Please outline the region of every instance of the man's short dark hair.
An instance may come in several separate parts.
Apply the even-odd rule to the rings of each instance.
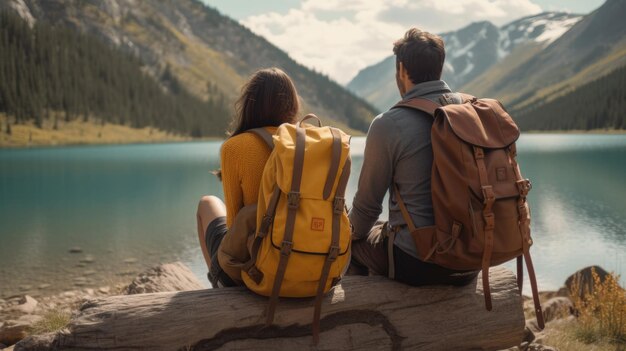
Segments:
[[[416,84],[423,82],[441,79],[442,72],[445,59],[445,50],[443,40],[437,35],[422,31],[416,28],[411,28],[405,33],[404,37],[394,42],[394,46],[393,51],[396,56],[396,68],[398,70],[399,62],[402,62],[412,82]]]

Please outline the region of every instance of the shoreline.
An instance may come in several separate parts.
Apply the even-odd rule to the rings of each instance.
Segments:
[[[174,135],[170,138],[163,138],[151,140],[135,140],[131,139],[126,141],[120,140],[105,142],[85,140],[76,141],[65,143],[40,143],[32,144],[28,143],[22,144],[6,144],[0,139],[0,150],[23,150],[42,149],[61,148],[74,147],[97,146],[117,146],[169,144],[176,144],[202,142],[207,142],[224,141],[226,138],[214,137],[205,137],[197,138]],[[527,131],[522,133],[522,135],[545,135],[549,134],[562,135],[626,135],[626,129],[622,130],[574,130],[532,131]],[[365,134],[353,135],[353,137],[365,137]]]
[[[54,119],[50,118],[42,121],[41,128],[35,126],[34,122],[30,121],[20,124],[8,124],[8,117],[0,112],[0,149],[25,149],[92,145],[96,146],[107,145],[123,145],[169,143],[196,141],[206,141],[223,140],[218,137],[211,137],[195,138],[166,131],[151,127],[136,128],[131,126],[103,122],[94,118],[74,120],[66,122],[57,115]]]
[[[207,142],[222,141],[226,139],[216,137],[196,138],[190,138],[188,139],[154,140],[150,141],[106,142],[102,143],[80,142],[61,144],[47,144],[25,145],[6,145],[0,144],[0,151],[7,150],[23,150],[46,149],[65,148],[82,147],[95,146],[93,147],[114,146],[148,145],[173,144],[193,143],[200,142]]]
[[[8,118],[5,114],[0,113],[0,150],[34,149],[39,148],[73,147],[92,146],[166,144],[173,143],[222,141],[226,139],[226,134],[222,137],[202,137],[198,138],[169,132],[150,127],[137,128],[129,126],[102,122],[96,119],[64,121],[58,116],[43,121],[41,128],[36,127],[32,121],[21,124],[14,124],[10,125],[11,132],[7,134]],[[626,129],[593,129],[591,130],[536,130],[524,131],[521,135],[540,135],[545,134],[568,135],[626,135]],[[353,137],[364,137],[366,133],[355,133]]]
[[[549,130],[545,131],[541,130],[536,130],[526,131],[522,132],[522,136],[524,134],[570,134],[575,135],[573,134],[590,135],[622,135],[626,134],[626,129],[617,129],[613,130],[599,129],[593,129],[591,130]]]

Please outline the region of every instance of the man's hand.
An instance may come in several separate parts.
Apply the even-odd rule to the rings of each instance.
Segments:
[[[381,229],[382,230],[374,230],[370,231],[369,236],[368,234],[367,241],[373,246],[378,246],[379,244],[382,245],[384,241],[388,236],[388,225],[386,222]]]

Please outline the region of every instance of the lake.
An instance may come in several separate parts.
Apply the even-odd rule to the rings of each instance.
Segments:
[[[195,217],[197,203],[202,194],[222,195],[221,183],[209,172],[218,168],[220,142],[193,142],[185,143],[140,145],[87,146],[0,150],[0,297],[26,293],[36,296],[82,287],[97,287],[130,281],[139,271],[158,263],[180,260],[187,264],[202,281],[206,283],[206,268],[198,245]],[[535,244],[531,249],[541,290],[557,289],[569,274],[585,266],[597,264],[617,273],[626,273],[626,135],[524,134],[518,143],[519,158],[524,176],[531,179],[534,186],[529,199],[533,217],[532,228]],[[348,204],[354,195],[362,161],[364,138],[352,138],[353,169],[347,192]],[[80,253],[69,253],[74,246],[82,249]]]

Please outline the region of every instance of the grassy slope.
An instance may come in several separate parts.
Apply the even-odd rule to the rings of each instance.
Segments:
[[[173,134],[152,128],[133,128],[126,126],[107,123],[103,125],[98,122],[77,120],[66,123],[59,120],[57,130],[53,130],[53,121],[45,120],[41,129],[37,128],[33,123],[15,125],[11,124],[11,135],[6,134],[6,115],[0,113],[0,147],[48,146],[53,145],[86,144],[144,143],[192,140],[191,138]]]

